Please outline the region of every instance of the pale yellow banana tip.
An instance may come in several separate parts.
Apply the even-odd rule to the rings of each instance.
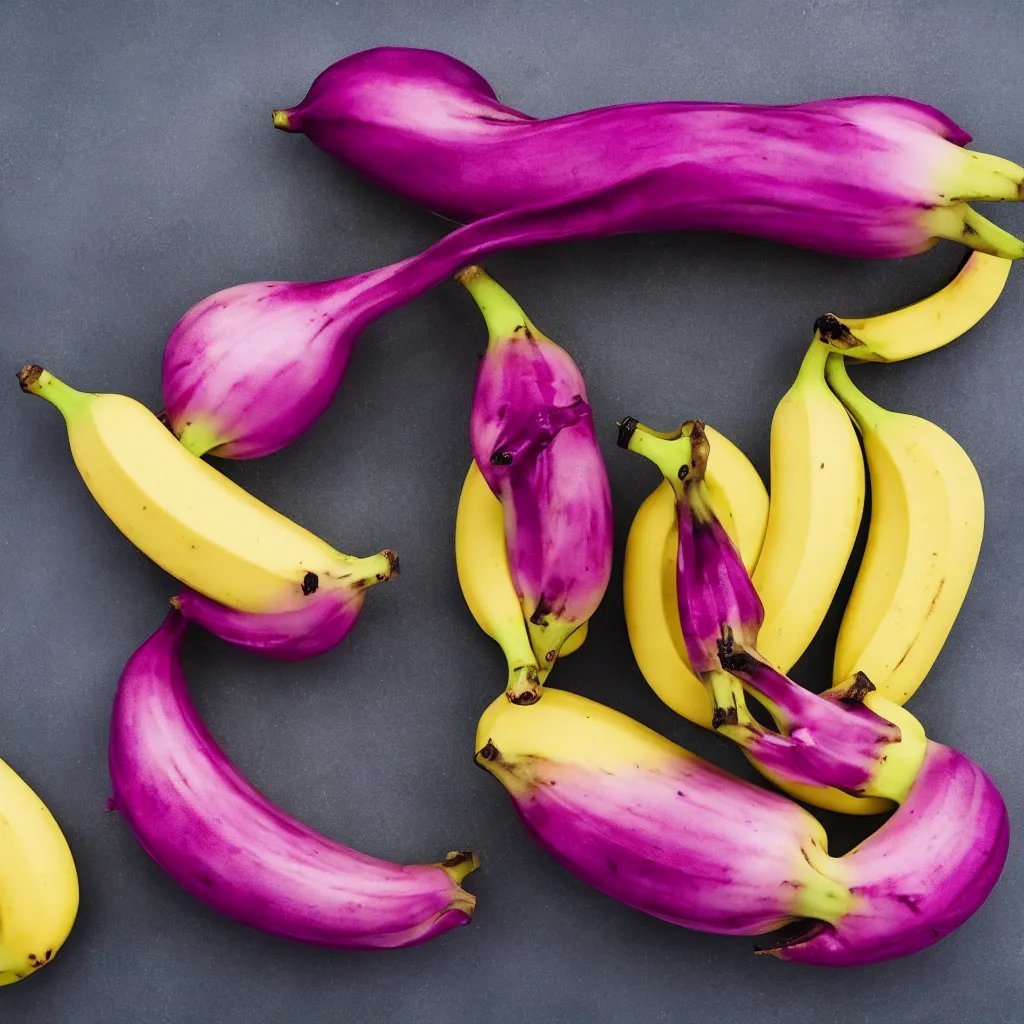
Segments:
[[[285,131],[293,131],[294,129],[290,118],[289,111],[285,109],[276,109],[272,112],[273,124],[275,128]]]

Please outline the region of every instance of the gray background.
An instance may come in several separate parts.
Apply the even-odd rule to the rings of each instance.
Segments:
[[[475,717],[504,683],[499,650],[476,629],[460,597],[451,550],[457,497],[469,456],[465,425],[484,328],[470,298],[451,282],[366,330],[337,402],[308,435],[289,449],[257,462],[217,465],[261,497],[351,553],[397,548],[404,575],[371,593],[360,626],[340,648],[313,663],[284,666],[245,655],[198,633],[187,641],[186,668],[196,702],[225,749],[262,790],[301,819],[370,853],[415,863],[472,843],[485,865],[467,884],[480,898],[474,924],[417,949],[387,953],[337,953],[281,942],[223,919],[182,892],[148,860],[117,816],[104,813],[108,709],[122,663],[160,621],[175,584],[126,543],[93,503],[74,469],[56,411],[19,394],[12,374],[25,361],[39,361],[79,388],[128,392],[158,409],[161,344],[180,313],[216,288],[260,278],[316,279],[359,272],[415,253],[444,233],[444,223],[360,180],[302,139],[271,130],[270,108],[297,102],[320,69],[349,52],[384,43],[440,47],[478,67],[508,103],[540,116],[620,101],[679,98],[785,102],[838,94],[893,91],[936,104],[974,133],[979,149],[1024,159],[1020,22],[1006,3],[743,2],[415,2],[2,2],[0,9],[0,280],[3,286],[2,501],[0,754],[36,788],[65,828],[82,876],[81,914],[67,946],[40,976],[0,992],[3,1022],[579,1021],[1013,1022],[1024,992],[1019,924],[1024,864],[1016,846],[992,899],[958,933],[911,960],[838,973],[754,958],[751,940],[685,932],[613,903],[563,871],[524,836],[499,785],[471,763]],[[854,263],[739,237],[663,235],[548,248],[491,259],[489,266],[543,329],[579,357],[602,434],[616,507],[617,571],[586,646],[558,669],[557,683],[608,703],[742,773],[736,752],[661,707],[633,664],[621,615],[620,555],[632,513],[657,480],[653,467],[614,448],[614,420],[627,412],[663,428],[699,416],[727,432],[767,475],[769,421],[822,311],[857,315],[893,309],[944,284],[962,257],[949,242],[916,259]],[[879,402],[932,417],[964,444],[982,473],[990,516],[976,583],[932,676],[911,706],[933,736],[968,751],[998,780],[1016,824],[1022,811],[1021,636],[1022,283],[1017,270],[996,310],[961,343],[907,364],[857,370],[857,379]],[[795,676],[815,688],[825,681],[844,595]],[[846,849],[873,825],[825,816],[835,851]],[[985,207],[1005,227],[1024,231],[1024,209]]]

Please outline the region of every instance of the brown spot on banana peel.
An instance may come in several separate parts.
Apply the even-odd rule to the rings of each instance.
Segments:
[[[943,590],[945,582],[944,576],[940,581],[931,601],[922,623],[922,631],[924,625],[933,613]],[[920,635],[920,631],[912,639],[903,653],[895,664],[890,674],[895,673],[911,653]]]
[[[742,649],[735,649],[731,637],[726,641],[720,639],[718,643],[719,653],[719,661],[723,670],[730,673],[752,672],[760,662]]]
[[[488,739],[487,743],[476,753],[475,759],[478,763],[482,760],[484,761],[500,763],[500,752],[491,739]]]
[[[710,452],[710,444],[702,421],[693,421],[690,425],[690,433],[691,451],[689,468],[692,472],[692,479],[696,482],[703,480],[705,475],[708,460]],[[686,475],[684,471],[685,467],[680,467],[680,480]]]
[[[553,608],[542,593],[537,602],[536,608],[529,618],[530,623],[539,627],[546,627],[548,624],[546,617],[550,614]]]
[[[944,577],[940,580],[925,617],[927,619],[934,612],[944,587],[945,581]]]
[[[319,583],[318,575],[312,572],[307,572],[302,579],[301,588],[302,592],[306,597],[312,594],[318,589]]]
[[[737,707],[716,707],[713,712],[712,719],[712,728],[719,731],[722,727],[735,726],[739,724]]]

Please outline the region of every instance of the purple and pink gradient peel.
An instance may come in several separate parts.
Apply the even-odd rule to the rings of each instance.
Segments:
[[[510,295],[479,268],[472,265],[458,277],[480,306],[489,330],[490,340],[479,368],[470,416],[470,449],[482,475],[502,506],[511,575],[539,666],[550,667],[568,636],[593,615],[605,594],[612,568],[613,526],[610,486],[594,427],[593,416],[582,375],[568,353],[542,334]],[[537,699],[539,693],[531,686],[509,697],[522,701]]]
[[[412,946],[470,921],[476,899],[457,884],[477,863],[472,853],[451,854],[443,865],[392,865],[331,840],[294,819],[268,801],[232,765],[204,725],[188,695],[178,656],[188,623],[173,609],[157,632],[140,647],[126,665],[115,696],[109,748],[113,808],[120,812],[151,859],[192,895],[226,916],[271,934],[318,945],[359,949]]]
[[[930,741],[923,765],[906,800],[879,830],[837,861],[856,903],[838,925],[820,924],[795,943],[763,951],[789,961],[832,966],[858,966],[910,955],[935,943],[965,923],[985,901],[1001,874],[1008,853],[1009,823],[1007,809],[993,781],[979,766],[960,752]]]
[[[230,608],[190,589],[186,589],[172,599],[171,603],[186,620],[197,624],[229,643],[277,660],[296,661],[320,655],[338,645],[351,631],[363,606],[367,588],[399,574],[399,557],[390,549],[373,556],[351,560],[351,569],[349,575],[333,578],[324,577],[314,593],[308,595],[300,608],[276,613],[249,613]]]
[[[808,923],[805,932],[762,951],[787,960],[833,966],[862,965],[908,955],[930,946],[964,923],[983,903],[999,878],[1008,850],[1007,810],[993,782],[969,757],[931,742],[918,777],[903,805],[872,835],[844,857],[830,857],[822,825],[793,801],[737,779],[616,712],[576,695],[550,690],[537,705],[515,709],[499,698],[482,717],[477,736],[477,761],[506,786],[528,834],[572,873],[618,901],[673,923],[712,933],[759,935],[800,919]],[[509,713],[526,717],[509,726]]]
[[[366,325],[437,285],[461,267],[496,251],[625,233],[679,229],[732,231],[850,256],[900,257],[924,250],[941,236],[1012,259],[1024,255],[1024,244],[978,215],[958,198],[1019,199],[1024,188],[1024,169],[1006,160],[961,149],[970,137],[940,112],[915,101],[889,97],[854,97],[778,107],[704,103],[632,104],[537,121],[501,105],[480,75],[451,57],[430,51],[383,47],[344,59],[320,75],[304,102],[274,117],[279,127],[307,132],[320,146],[382,183],[458,220],[475,220],[417,256],[355,277],[317,283],[259,282],[217,292],[188,311],[169,336],[163,367],[164,406],[171,427],[195,453],[246,459],[276,451],[302,435],[326,409],[343,377],[353,345]]]
[[[937,109],[910,99],[891,96],[841,97],[784,106],[699,102],[631,103],[538,120],[500,103],[491,85],[473,69],[443,52],[384,46],[350,55],[321,72],[300,104],[274,112],[275,127],[305,134],[320,148],[385,187],[455,221],[467,222],[516,209],[600,197],[608,188],[628,183],[632,189],[632,213],[627,224],[609,222],[607,231],[706,230],[737,232],[845,256],[902,257],[926,250],[940,234],[978,248],[989,245],[1011,259],[1024,254],[1021,242],[973,214],[965,199],[1022,199],[1024,170],[1013,162],[963,149],[972,137]]]

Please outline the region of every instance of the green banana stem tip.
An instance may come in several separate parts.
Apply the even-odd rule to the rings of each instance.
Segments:
[[[632,417],[626,417],[618,423],[618,446],[643,456],[655,464],[673,487],[677,494],[681,493],[684,480],[690,481],[702,478],[707,459],[707,440],[702,424],[692,421],[685,423],[675,432],[663,433],[652,430]]]
[[[199,459],[210,454],[216,455],[219,447],[224,444],[224,438],[208,424],[201,419],[196,419],[186,425],[178,436],[178,439],[185,448]]]
[[[961,242],[974,250],[1013,260],[1024,258],[1024,242],[986,218],[964,202],[945,207],[938,207],[930,211],[931,229],[935,237]]]
[[[538,333],[525,313],[513,297],[478,265],[471,265],[461,269],[454,278],[465,287],[479,307],[489,331],[491,344],[512,337],[519,332]]]
[[[822,340],[817,331],[802,361],[793,387],[813,387],[824,383],[824,373],[827,360],[832,350],[829,344]]]
[[[844,357],[836,353],[832,353],[826,362],[825,375],[830,388],[840,400],[858,427],[863,430],[877,426],[889,413],[858,389],[849,376]]]
[[[58,408],[66,419],[84,406],[95,396],[72,388],[38,365],[31,364],[23,367],[17,374],[17,378],[23,391],[45,399]]]

